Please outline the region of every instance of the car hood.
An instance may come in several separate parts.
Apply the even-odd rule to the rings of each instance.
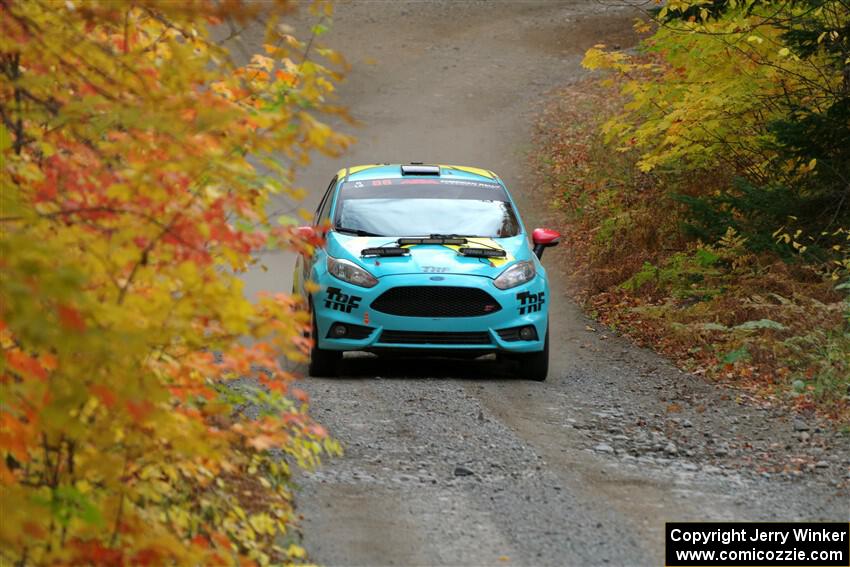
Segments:
[[[361,257],[361,251],[366,248],[386,246],[395,246],[395,239],[386,237],[354,237],[333,232],[328,234],[328,252],[332,257],[349,259],[362,266],[375,276],[379,278],[390,275],[415,274],[427,273],[434,274],[453,274],[472,275],[495,278],[510,264],[518,260],[530,259],[531,251],[524,234],[508,238],[470,238],[467,247],[491,247],[504,250],[507,255],[503,258],[479,258],[464,256],[457,253],[460,246],[446,245],[417,245],[407,246],[410,250],[410,255],[398,257]]]

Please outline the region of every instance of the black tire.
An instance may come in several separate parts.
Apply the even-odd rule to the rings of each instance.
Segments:
[[[530,353],[511,354],[510,358],[518,364],[518,377],[529,380],[541,382],[546,380],[548,374],[549,358],[549,332],[547,326],[544,343],[544,347],[542,351]]]
[[[312,319],[312,336],[314,340],[314,345],[311,350],[310,362],[308,368],[308,374],[312,377],[334,377],[338,376],[338,365],[342,357],[342,351],[327,350],[318,348],[318,331],[315,316],[315,314]]]

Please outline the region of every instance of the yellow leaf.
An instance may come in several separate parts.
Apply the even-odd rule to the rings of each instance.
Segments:
[[[302,559],[306,558],[306,550],[302,547],[295,544],[290,544],[286,551],[287,555],[290,557],[298,559]]]

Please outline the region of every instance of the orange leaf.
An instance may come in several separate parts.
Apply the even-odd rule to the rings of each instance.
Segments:
[[[17,479],[14,474],[8,468],[6,464],[5,460],[0,460],[0,485],[7,485],[12,484],[17,482]]]
[[[294,387],[291,391],[292,396],[297,400],[303,403],[309,402],[309,397],[307,393],[302,390]]]
[[[19,350],[11,350],[4,355],[9,366],[19,374],[25,377],[34,377],[41,380],[47,379],[47,372],[36,359],[29,356]]]
[[[275,73],[275,78],[279,80],[288,84],[294,83],[296,76],[291,73],[281,70],[277,70]]]
[[[211,536],[215,543],[220,547],[227,549],[232,549],[232,543],[228,537],[224,534],[220,532],[214,532]]]
[[[46,353],[39,356],[39,360],[42,367],[48,371],[52,371],[56,369],[58,365],[58,362],[55,356],[49,353]]]

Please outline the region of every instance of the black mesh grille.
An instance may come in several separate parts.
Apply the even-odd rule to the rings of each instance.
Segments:
[[[384,330],[380,337],[379,342],[386,344],[438,344],[447,345],[470,344],[477,344],[482,345],[491,344],[489,332],[432,332],[400,331]]]
[[[371,304],[371,308],[377,311],[393,315],[415,317],[464,317],[489,315],[502,309],[495,299],[486,292],[477,288],[441,286],[399,286],[386,291]]]

